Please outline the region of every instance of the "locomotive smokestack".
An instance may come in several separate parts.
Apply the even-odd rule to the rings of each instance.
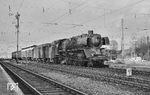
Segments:
[[[88,30],[88,34],[91,35],[93,34],[93,30]]]

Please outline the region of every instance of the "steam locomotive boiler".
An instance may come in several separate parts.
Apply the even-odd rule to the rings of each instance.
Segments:
[[[57,54],[55,58],[54,57],[54,61],[55,63],[66,64],[79,65],[92,66],[99,66],[103,65],[104,61],[107,60],[107,56],[103,55],[101,51],[101,46],[103,45],[107,45],[109,44],[109,40],[108,37],[101,37],[101,35],[99,34],[93,34],[93,32],[91,29],[89,32],[88,30],[88,34],[81,34],[83,35],[73,37],[69,39],[64,39],[56,41],[54,43],[57,49]]]

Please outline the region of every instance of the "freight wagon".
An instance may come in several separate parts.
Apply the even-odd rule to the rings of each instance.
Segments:
[[[33,50],[35,46],[36,48],[36,45],[34,45],[29,47],[23,48],[21,50],[21,59],[26,60],[33,60],[34,53]]]

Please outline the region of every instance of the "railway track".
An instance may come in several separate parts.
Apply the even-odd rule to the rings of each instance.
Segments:
[[[80,91],[65,85],[57,82],[51,79],[34,72],[18,66],[10,64],[11,63],[8,63],[4,62],[6,63],[1,62],[1,64],[3,67],[8,73],[9,75],[10,73],[12,77],[16,79],[19,84],[20,85],[24,86],[20,88],[25,88],[29,90],[31,91],[26,91],[25,95],[89,95]]]
[[[68,68],[63,68],[62,66],[62,68],[58,66],[52,66],[37,64],[40,65],[36,67],[44,68],[56,71],[58,71],[66,73],[80,76],[93,79],[96,80],[104,81],[113,83],[125,85],[139,89],[141,89],[145,91],[150,91],[150,80],[138,79],[139,78],[129,77],[118,75],[116,75],[108,73],[104,73],[98,72],[100,73],[95,72],[97,73],[93,72],[90,72],[86,70],[75,69],[75,70],[71,68],[70,69]]]

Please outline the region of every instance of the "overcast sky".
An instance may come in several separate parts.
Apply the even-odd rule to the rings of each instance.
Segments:
[[[116,40],[120,45],[121,33],[121,19],[124,19],[125,44],[127,49],[130,44],[132,40],[130,39],[134,36],[140,36],[149,35],[150,33],[149,26],[150,28],[150,0],[0,0],[0,14],[1,12],[0,19],[0,55],[12,52],[12,51],[16,50],[16,27],[15,29],[16,21],[15,16],[18,10],[20,14],[20,23],[19,44],[19,48],[21,48],[35,44],[48,43],[61,38],[68,38],[72,36],[79,35],[83,33],[87,33],[88,30],[94,30],[94,32],[102,35],[103,36],[107,36],[111,39]]]

